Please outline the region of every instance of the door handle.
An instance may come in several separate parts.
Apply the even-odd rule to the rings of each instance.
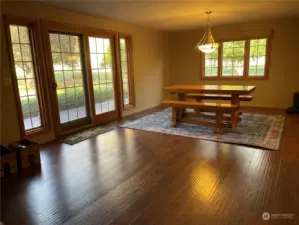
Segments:
[[[55,91],[57,88],[57,83],[56,82],[52,82],[52,87]]]

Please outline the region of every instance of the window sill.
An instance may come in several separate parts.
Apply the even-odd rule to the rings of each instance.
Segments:
[[[27,131],[25,131],[25,135],[24,138],[33,138],[38,136],[43,135],[50,132],[50,129],[45,128],[43,127],[39,127],[41,128],[37,128]]]
[[[221,76],[223,77],[201,77],[201,80],[228,80],[242,81],[247,80],[268,80],[268,77],[267,76],[257,77],[225,77]]]

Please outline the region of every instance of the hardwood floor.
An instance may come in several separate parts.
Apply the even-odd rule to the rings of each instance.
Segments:
[[[92,224],[129,224],[133,225],[162,224],[178,225],[219,224],[253,224],[299,224],[299,116],[287,116],[280,151],[271,151],[258,149],[151,132],[120,128],[82,142],[72,146],[55,142],[45,145],[41,152],[42,167],[38,170],[25,170],[19,175],[1,179],[1,219],[5,225],[46,224],[69,224],[73,225]],[[292,219],[272,219],[265,221],[261,218],[262,212],[294,214]],[[146,113],[130,117],[132,119]]]

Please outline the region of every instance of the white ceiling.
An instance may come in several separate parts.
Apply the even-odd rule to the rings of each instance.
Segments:
[[[213,25],[225,24],[251,21],[292,16],[299,16],[299,0],[293,1],[268,1],[239,1],[176,1],[172,0],[164,1],[153,0],[149,1],[138,1],[122,0],[118,1],[84,0],[79,1],[63,0],[58,1],[48,0],[40,0],[46,4],[73,11],[114,20],[122,21],[134,24],[138,24],[149,27],[167,31],[193,29],[204,26],[206,22],[206,18],[205,11],[209,10],[213,11],[211,17],[211,21]]]

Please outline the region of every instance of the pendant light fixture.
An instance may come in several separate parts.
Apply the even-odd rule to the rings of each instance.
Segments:
[[[201,51],[204,53],[210,53],[214,51],[218,48],[219,45],[214,41],[211,31],[210,14],[213,12],[211,11],[207,11],[206,13],[208,18],[207,19],[207,23],[206,30],[204,35],[200,41],[196,46],[196,49]]]

